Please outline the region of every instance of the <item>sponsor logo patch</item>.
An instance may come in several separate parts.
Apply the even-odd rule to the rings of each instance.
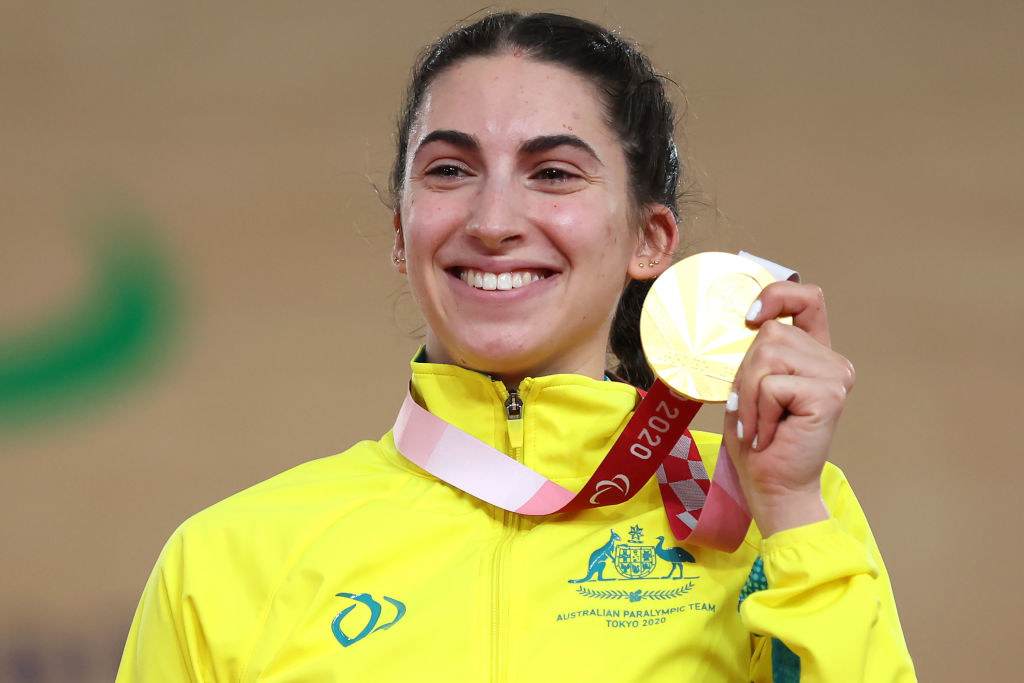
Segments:
[[[352,600],[356,604],[351,604],[338,613],[334,618],[331,625],[332,631],[338,642],[344,647],[348,647],[375,632],[387,629],[396,624],[406,614],[406,607],[402,602],[387,596],[381,596],[395,611],[393,618],[384,624],[379,622],[385,611],[381,603],[366,593],[357,594],[342,592],[335,596]],[[368,613],[364,610],[353,613],[360,605],[368,608]],[[343,622],[347,622],[348,632],[343,627]],[[365,623],[360,619],[365,617]]]

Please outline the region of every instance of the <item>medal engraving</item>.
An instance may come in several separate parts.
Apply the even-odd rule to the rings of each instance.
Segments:
[[[706,309],[713,317],[715,321],[724,326],[729,327],[745,326],[745,315],[750,306],[763,288],[756,279],[744,273],[727,273],[715,279],[709,287],[706,299]]]
[[[675,365],[683,368],[687,368],[695,372],[702,373],[714,378],[729,382],[733,380],[738,369],[738,365],[724,363],[679,351],[661,349],[653,353],[650,362],[656,362],[660,364]]]

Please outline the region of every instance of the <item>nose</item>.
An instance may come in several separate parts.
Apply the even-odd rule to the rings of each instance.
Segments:
[[[476,205],[466,225],[466,232],[483,244],[486,248],[494,250],[506,248],[520,241],[524,235],[524,220],[521,210],[522,203],[512,187],[508,185],[489,180],[478,195]]]

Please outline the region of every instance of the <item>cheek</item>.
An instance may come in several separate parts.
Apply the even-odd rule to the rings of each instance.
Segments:
[[[462,203],[447,194],[428,194],[412,196],[402,207],[403,226],[407,250],[418,251],[423,249],[437,246],[465,221],[466,213]]]
[[[572,197],[553,202],[549,201],[539,207],[544,213],[543,221],[552,228],[552,234],[568,254],[587,254],[593,252],[599,252],[604,260],[617,259],[625,244],[630,230],[627,217],[616,211],[605,202],[579,201]]]
[[[579,200],[574,197],[570,197],[555,201],[549,201],[540,202],[532,208],[537,221],[547,225],[553,229],[564,238],[575,241],[587,235],[596,236],[604,221],[591,203]]]

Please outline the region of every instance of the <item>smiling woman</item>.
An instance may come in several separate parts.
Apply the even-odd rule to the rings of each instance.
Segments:
[[[446,35],[427,48],[413,73],[392,178],[395,239],[392,262],[405,275],[428,324],[425,344],[413,361],[410,391],[390,433],[332,457],[307,463],[223,501],[186,521],[165,545],[136,613],[117,680],[461,680],[848,681],[914,680],[889,582],[863,513],[840,471],[825,460],[853,373],[851,363],[831,349],[822,293],[814,286],[781,281],[765,287],[746,318],[758,334],[738,369],[721,436],[685,431],[695,406],[655,383],[638,346],[638,302],[677,248],[676,197],[679,178],[671,105],[650,63],[635,47],[594,24],[558,15],[496,14]],[[734,491],[740,533],[733,548],[704,542],[665,543],[690,512],[670,513],[674,500],[711,499],[708,471],[717,471],[716,485]],[[605,365],[609,347],[619,360],[616,382]],[[671,466],[687,469],[685,481],[668,476]]]

